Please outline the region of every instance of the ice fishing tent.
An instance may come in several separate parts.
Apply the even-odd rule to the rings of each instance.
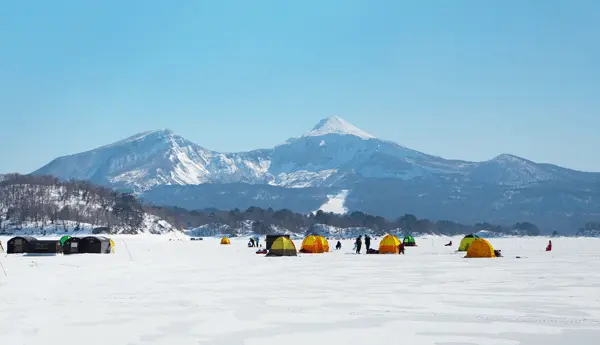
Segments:
[[[389,234],[388,234],[384,236],[380,242],[379,247],[379,254],[399,254],[399,250],[398,246],[399,246],[401,242],[400,241],[396,236]]]
[[[37,240],[29,241],[28,242],[25,250],[27,254],[53,254],[62,253],[62,246],[59,240]]]
[[[272,245],[276,239],[277,240],[280,237],[290,238],[290,235],[267,235],[265,241],[265,248],[268,250],[270,250]]]
[[[292,240],[287,237],[281,237],[277,238],[272,244],[271,247],[266,255],[267,256],[297,256],[297,251],[295,245]]]
[[[230,241],[228,237],[223,237],[220,242],[220,244],[224,245],[228,245],[231,244]]]
[[[63,249],[63,254],[75,254],[80,253],[79,248],[79,246],[80,238],[76,237],[68,237],[70,238],[66,239],[62,245]]]
[[[18,236],[14,237],[7,241],[6,254],[15,254],[26,253],[28,244],[30,242],[37,241],[37,239],[33,237],[27,236]]]
[[[485,239],[477,238],[469,245],[465,258],[495,258],[496,256],[493,247],[490,242]]]
[[[458,251],[467,251],[470,245],[475,239],[479,238],[477,235],[473,234],[468,234],[470,235],[466,235],[461,241],[459,245]]]
[[[318,236],[322,243],[324,253],[325,252],[329,252],[330,250],[329,244],[327,239],[326,238],[322,236]]]
[[[100,236],[87,236],[89,237],[84,237],[80,239],[78,245],[79,253],[105,254],[111,254],[111,246],[110,239]]]
[[[416,244],[415,240],[413,236],[407,235],[403,240],[403,244],[406,246],[416,246]]]
[[[301,251],[305,253],[321,253],[325,252],[324,243],[325,239],[324,238],[319,236],[311,235],[312,236],[307,236],[303,241],[301,247]]]
[[[60,241],[61,245],[64,246],[65,241],[69,239],[72,236],[64,235],[66,236],[62,236],[59,241]]]

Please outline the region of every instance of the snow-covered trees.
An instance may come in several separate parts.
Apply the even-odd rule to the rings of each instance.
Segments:
[[[15,174],[4,175],[0,181],[0,206],[1,228],[12,227],[18,228],[25,223],[33,223],[34,227],[43,228],[49,226],[61,227],[68,221],[90,224],[94,226],[113,226],[134,230],[139,228],[143,220],[144,213],[142,205],[131,195],[119,193],[106,188],[95,186],[88,182],[76,181],[63,182],[53,177]]]

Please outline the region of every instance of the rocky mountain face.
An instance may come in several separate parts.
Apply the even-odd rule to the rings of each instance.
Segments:
[[[546,231],[558,230],[563,233],[578,229],[583,222],[600,220],[600,173],[581,172],[547,164],[540,164],[515,156],[503,154],[484,162],[449,160],[419,152],[385,140],[381,140],[338,117],[321,120],[310,132],[270,149],[236,153],[220,153],[206,149],[168,130],[145,132],[115,143],[86,152],[58,158],[33,173],[53,175],[62,179],[79,179],[117,188],[130,189],[152,203],[192,208],[216,207],[222,209],[244,208],[250,206],[286,208],[301,212],[317,211],[331,196],[344,189],[349,191],[343,207],[349,211],[359,210],[392,219],[409,212],[422,217],[469,222],[487,221],[507,224],[523,221],[535,222]]]

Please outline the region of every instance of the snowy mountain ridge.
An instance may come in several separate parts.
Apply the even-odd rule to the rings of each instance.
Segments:
[[[293,138],[275,148],[235,153],[220,153],[206,149],[168,130],[147,131],[93,150],[73,155],[59,157],[33,173],[48,174],[64,179],[89,180],[99,184],[131,189],[139,193],[160,185],[194,185],[208,183],[239,183],[262,184],[295,188],[324,186],[347,187],[353,182],[367,178],[392,178],[405,180],[433,175],[455,175],[493,184],[514,186],[566,178],[586,178],[587,173],[570,170],[549,165],[542,165],[511,155],[501,155],[483,163],[448,160],[409,149],[392,142],[380,140],[338,117],[331,117],[320,121],[311,131],[297,138]]]
[[[410,213],[433,219],[446,219],[469,223],[484,221],[507,223],[526,221],[556,227],[578,227],[578,222],[594,220],[600,216],[595,210],[600,203],[600,173],[576,171],[554,165],[537,163],[509,154],[502,154],[483,162],[451,160],[423,153],[371,135],[339,117],[330,117],[320,121],[308,132],[269,149],[260,149],[246,152],[224,153],[209,150],[166,129],[143,132],[120,141],[85,152],[57,158],[33,173],[37,175],[51,175],[63,179],[88,180],[99,185],[128,190],[142,196],[147,202],[191,208],[217,207],[227,209],[255,206],[291,209],[308,213],[322,208],[342,212],[361,211],[390,218]]]

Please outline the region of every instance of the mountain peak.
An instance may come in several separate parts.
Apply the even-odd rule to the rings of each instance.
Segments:
[[[506,163],[504,164],[511,163],[519,163],[528,162],[527,160],[517,156],[510,154],[508,154],[504,153],[497,156],[492,159],[491,162],[502,163]]]
[[[319,136],[331,134],[353,135],[359,137],[363,139],[371,139],[376,137],[360,129],[343,119],[337,116],[333,116],[321,120],[317,124],[312,130],[303,136]]]
[[[150,138],[163,138],[171,136],[175,133],[168,129],[158,129],[156,130],[152,130],[139,133],[117,142],[110,145],[109,146],[144,140]]]

